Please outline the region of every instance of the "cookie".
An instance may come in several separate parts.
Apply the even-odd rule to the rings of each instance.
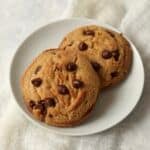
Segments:
[[[98,96],[100,87],[101,87],[98,75],[96,74],[89,61],[86,57],[81,54],[74,52],[69,51],[67,52],[60,50],[46,50],[37,57],[33,62],[27,69],[23,75],[21,81],[21,86],[25,102],[28,108],[34,117],[50,125],[58,126],[63,127],[72,126],[78,124],[84,120],[92,110],[96,102],[97,96]]]
[[[132,57],[132,50],[128,41],[124,38],[122,34],[109,30],[105,28],[94,25],[89,25],[91,26],[84,26],[76,29],[66,35],[62,41],[59,47],[64,50],[67,51],[71,49],[75,51],[79,52],[87,56],[90,60],[93,67],[98,74],[101,79],[102,83],[102,88],[104,88],[115,84],[123,80],[129,71],[131,65]]]

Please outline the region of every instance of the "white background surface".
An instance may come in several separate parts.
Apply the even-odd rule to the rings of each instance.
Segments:
[[[150,141],[149,143],[150,135],[150,100],[149,102],[150,97],[149,93],[150,89],[150,27],[150,0],[121,0],[81,0],[58,0],[6,0],[4,1],[0,0],[0,74],[0,150],[49,150],[53,149],[60,150],[84,150],[82,149],[91,150],[95,150],[99,149],[108,150],[150,150]],[[69,17],[75,16],[95,18],[102,22],[110,24],[121,29],[122,32],[126,33],[138,48],[144,63],[146,75],[145,87],[143,95],[138,105],[132,114],[120,124],[109,130],[95,135],[82,137],[73,137],[61,136],[49,133],[35,126],[24,118],[17,109],[10,95],[8,77],[9,67],[11,58],[16,49],[23,39],[32,31],[54,20]]]

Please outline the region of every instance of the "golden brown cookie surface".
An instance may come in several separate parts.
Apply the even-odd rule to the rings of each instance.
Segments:
[[[87,56],[90,60],[92,65],[96,72],[98,72],[102,82],[102,87],[107,87],[111,85],[113,85],[124,79],[129,70],[131,64],[132,56],[132,51],[130,46],[126,39],[122,36],[123,35],[113,31],[111,31],[102,27],[92,25],[90,26],[86,26],[78,28],[69,33],[65,37],[61,43],[60,48],[66,51],[70,50],[71,49],[75,51],[77,51]]]
[[[100,86],[100,82],[98,77],[89,62],[87,58],[81,54],[78,54],[74,52],[68,52],[53,50],[48,50],[40,54],[27,69],[22,78],[21,82],[22,90],[25,102],[29,110],[30,110],[34,117],[47,123],[48,124],[58,126],[72,126],[81,122],[90,112],[93,108],[96,102],[97,97],[99,93]]]

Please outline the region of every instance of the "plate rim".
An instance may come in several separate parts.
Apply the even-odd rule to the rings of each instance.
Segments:
[[[119,121],[117,121],[114,123],[110,125],[109,125],[105,128],[97,131],[97,130],[90,132],[90,131],[86,133],[73,133],[61,131],[58,131],[51,128],[49,128],[49,126],[45,124],[40,122],[34,118],[29,115],[20,105],[17,100],[14,93],[13,88],[11,76],[13,67],[13,64],[15,60],[15,58],[17,54],[20,49],[21,46],[33,35],[40,30],[41,30],[53,24],[60,23],[60,22],[73,21],[84,21],[86,22],[91,21],[98,25],[98,24],[105,27],[113,29],[115,31],[120,32],[120,30],[114,27],[113,26],[106,23],[101,23],[99,20],[86,18],[79,18],[73,17],[75,18],[69,18],[65,19],[57,20],[53,22],[51,22],[40,27],[34,30],[34,31],[29,33],[19,45],[16,49],[12,57],[11,58],[9,72],[9,82],[10,92],[13,98],[12,98],[15,102],[17,105],[17,107],[24,116],[34,124],[46,130],[48,130],[52,133],[61,135],[74,136],[81,136],[92,135],[94,134],[103,132],[113,127],[122,122],[125,118],[129,116],[130,113],[134,110],[137,105],[137,104],[140,100],[143,93],[145,80],[145,74],[143,62],[140,54],[138,51],[138,50],[133,43],[126,35],[127,34],[123,33],[125,37],[129,42],[134,49],[133,51],[138,55],[140,64],[142,68],[142,85],[141,90],[139,94],[139,96],[135,103],[133,107],[129,109],[127,114],[122,117]]]

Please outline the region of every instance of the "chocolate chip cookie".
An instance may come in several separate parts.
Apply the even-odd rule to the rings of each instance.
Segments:
[[[21,85],[24,98],[27,107],[33,115],[33,116],[42,121],[50,125],[59,126],[63,127],[72,126],[78,124],[85,119],[92,110],[96,102],[97,97],[99,93],[99,90],[101,86],[98,75],[95,72],[87,58],[81,54],[75,52],[67,51],[66,52],[59,49],[60,50],[47,50],[40,54],[27,69],[22,77],[21,81]]]
[[[94,25],[89,25],[91,26],[84,26],[76,29],[66,35],[61,43],[59,47],[64,50],[67,51],[71,49],[75,51],[79,52],[85,55],[89,58],[94,69],[99,75],[101,79],[103,88],[113,85],[124,79],[128,72],[131,65],[132,57],[132,50],[129,43],[128,42],[123,36],[123,35],[114,31],[109,30],[105,28]]]

